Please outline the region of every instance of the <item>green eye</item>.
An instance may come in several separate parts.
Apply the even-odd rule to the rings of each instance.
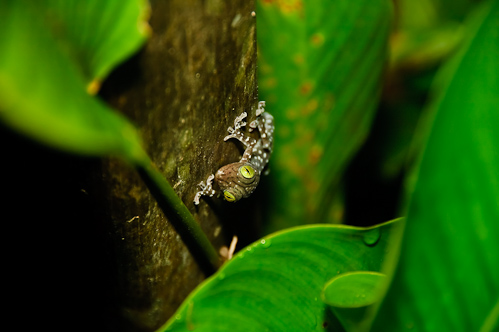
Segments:
[[[250,166],[246,165],[239,168],[239,172],[244,178],[249,179],[253,178],[255,175],[255,170]]]
[[[236,199],[234,195],[227,191],[224,191],[224,196],[225,200],[227,200],[229,202],[234,202]]]

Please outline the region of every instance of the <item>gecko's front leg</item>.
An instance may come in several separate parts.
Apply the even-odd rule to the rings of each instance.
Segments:
[[[246,124],[247,123],[242,121],[247,117],[247,113],[245,112],[244,112],[238,116],[234,121],[234,128],[230,127],[229,126],[227,130],[230,134],[224,137],[224,141],[226,141],[230,139],[230,138],[234,138],[238,140],[246,146],[247,148],[250,144],[252,147],[255,143],[256,145],[256,140],[253,138],[246,136],[245,135],[240,129],[246,125]]]
[[[206,183],[202,181],[197,185],[201,188],[201,191],[198,191],[195,196],[194,201],[195,205],[199,205],[199,200],[202,195],[206,195],[207,196],[212,197],[215,195],[216,191],[213,189],[212,182],[214,178],[214,174],[212,174],[207,178]]]

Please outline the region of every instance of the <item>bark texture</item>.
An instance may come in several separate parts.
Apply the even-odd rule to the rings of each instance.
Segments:
[[[254,201],[244,203],[236,208],[212,199],[203,201],[198,208],[192,203],[198,184],[224,165],[240,159],[241,149],[235,142],[223,143],[227,128],[233,125],[233,119],[245,109],[253,120],[257,103],[255,18],[252,14],[255,4],[251,1],[199,1],[172,0],[168,1],[152,1],[152,14],[150,23],[154,32],[143,51],[116,71],[104,84],[102,95],[112,105],[126,114],[140,129],[147,152],[194,215],[216,248],[227,245],[234,233],[245,236],[250,235],[255,226],[247,221],[250,214],[238,214],[237,209],[248,209]],[[120,160],[108,159],[102,163],[102,181],[94,182],[94,193],[102,205],[101,223],[109,226],[111,261],[115,264],[112,269],[114,304],[117,322],[116,328],[122,331],[152,331],[169,318],[180,303],[205,277],[193,258],[134,170]],[[231,220],[241,224],[243,229],[223,226]]]

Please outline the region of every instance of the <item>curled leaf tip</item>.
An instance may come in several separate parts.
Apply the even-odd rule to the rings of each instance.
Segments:
[[[152,34],[152,29],[148,22],[150,18],[151,14],[151,9],[150,5],[146,0],[146,3],[141,10],[137,24],[137,28],[140,34],[146,37],[146,38],[151,36]]]
[[[97,93],[100,89],[101,85],[101,81],[97,79],[94,79],[88,84],[86,90],[89,95],[96,95]]]
[[[147,38],[151,36],[152,34],[152,29],[148,22],[146,21],[140,21],[138,24],[138,29],[140,34],[141,34]]]

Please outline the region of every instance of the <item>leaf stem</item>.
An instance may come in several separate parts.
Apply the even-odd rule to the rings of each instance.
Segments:
[[[220,260],[216,250],[211,244],[207,237],[190,212],[165,178],[157,169],[148,157],[144,156],[136,166],[138,172],[165,215],[172,224],[193,256],[207,276],[214,273],[220,265]]]

